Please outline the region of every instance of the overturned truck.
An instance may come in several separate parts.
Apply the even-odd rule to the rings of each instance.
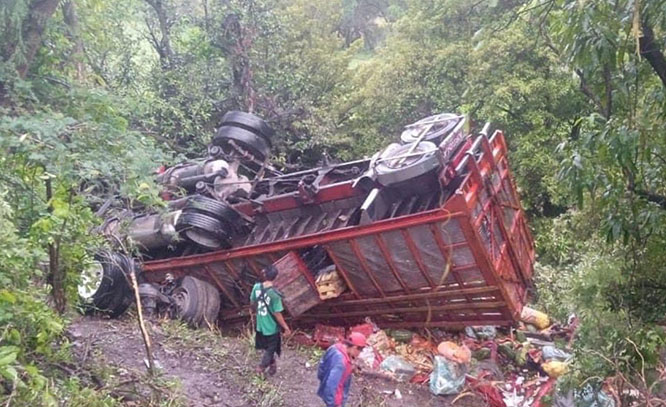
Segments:
[[[245,320],[249,314],[249,291],[267,265],[274,264],[280,272],[276,285],[282,292],[289,317],[303,326],[318,322],[352,324],[368,316],[383,327],[433,327],[458,328],[468,325],[511,325],[517,320],[532,288],[534,246],[508,164],[506,143],[502,131],[489,132],[489,123],[475,136],[466,132],[467,117],[442,113],[406,126],[399,140],[367,159],[284,174],[268,163],[273,131],[264,120],[244,112],[228,112],[213,139],[206,158],[159,171],[158,180],[163,186],[168,209],[164,213],[142,214],[118,212],[108,217],[101,230],[115,241],[129,237],[139,249],[141,260],[114,253],[98,257],[98,267],[86,277],[89,284],[81,291],[92,308],[118,315],[128,308],[130,293],[124,274],[133,267],[140,271],[142,300],[152,309],[164,305],[195,325],[205,322],[233,323]]]

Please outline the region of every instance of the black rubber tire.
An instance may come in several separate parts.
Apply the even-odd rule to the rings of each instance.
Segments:
[[[197,327],[206,323],[215,324],[220,308],[220,300],[219,293],[213,286],[206,282],[191,276],[184,276],[178,283],[172,294],[172,297],[176,304],[176,315],[192,326]]]
[[[207,292],[207,299],[202,322],[205,324],[216,325],[220,309],[221,302],[220,298],[220,294],[218,290],[212,285],[204,281],[199,280],[199,281]]]
[[[205,299],[200,290],[195,278],[190,276],[185,276],[177,282],[177,286],[172,293],[172,297],[176,305],[176,316],[182,319],[192,326],[197,326],[200,324],[204,309],[203,300]]]
[[[184,208],[184,211],[198,213],[214,217],[215,219],[227,224],[226,226],[232,226],[242,221],[241,217],[229,204],[201,195],[193,195],[188,198],[188,202]]]
[[[179,217],[176,229],[184,234],[189,239],[201,247],[208,249],[217,249],[229,246],[229,235],[225,229],[223,223],[214,218],[201,213],[189,212],[185,212]]]
[[[224,115],[221,122],[221,126],[228,126],[239,127],[250,131],[262,137],[271,145],[271,139],[275,132],[267,123],[267,122],[255,115],[249,113],[238,111],[230,111]]]
[[[190,212],[184,211],[177,221],[177,228],[179,231],[189,227],[195,227],[219,236],[223,237],[227,235],[224,229],[224,225],[218,220],[208,215],[194,212]]]
[[[230,126],[221,126],[218,130],[212,141],[213,145],[222,145],[231,140],[238,144],[243,148],[247,150],[252,154],[260,161],[264,161],[270,154],[270,146],[265,138],[243,128]]]
[[[95,260],[101,263],[103,270],[102,280],[95,293],[90,297],[89,301],[82,303],[85,314],[99,313],[106,314],[114,318],[123,314],[132,303],[132,291],[127,276],[134,263],[132,259],[122,254],[109,252],[101,252],[95,255]]]

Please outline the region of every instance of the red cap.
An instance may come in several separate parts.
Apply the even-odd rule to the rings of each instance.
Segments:
[[[348,343],[354,346],[356,346],[362,348],[366,346],[367,346],[366,337],[362,333],[358,332],[351,332],[347,340]]]

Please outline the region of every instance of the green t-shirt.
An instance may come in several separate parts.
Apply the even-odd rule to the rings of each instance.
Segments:
[[[256,329],[264,335],[272,335],[279,332],[279,327],[273,316],[269,314],[269,308],[271,313],[283,312],[284,310],[281,297],[272,287],[267,288],[263,288],[263,300],[260,300],[262,289],[262,283],[256,283],[252,289],[250,300],[252,303],[257,302],[257,327]]]

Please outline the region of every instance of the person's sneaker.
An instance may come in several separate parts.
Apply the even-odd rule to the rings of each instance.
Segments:
[[[277,371],[277,367],[275,362],[274,362],[270,364],[267,371],[270,376],[274,376],[275,375]]]

